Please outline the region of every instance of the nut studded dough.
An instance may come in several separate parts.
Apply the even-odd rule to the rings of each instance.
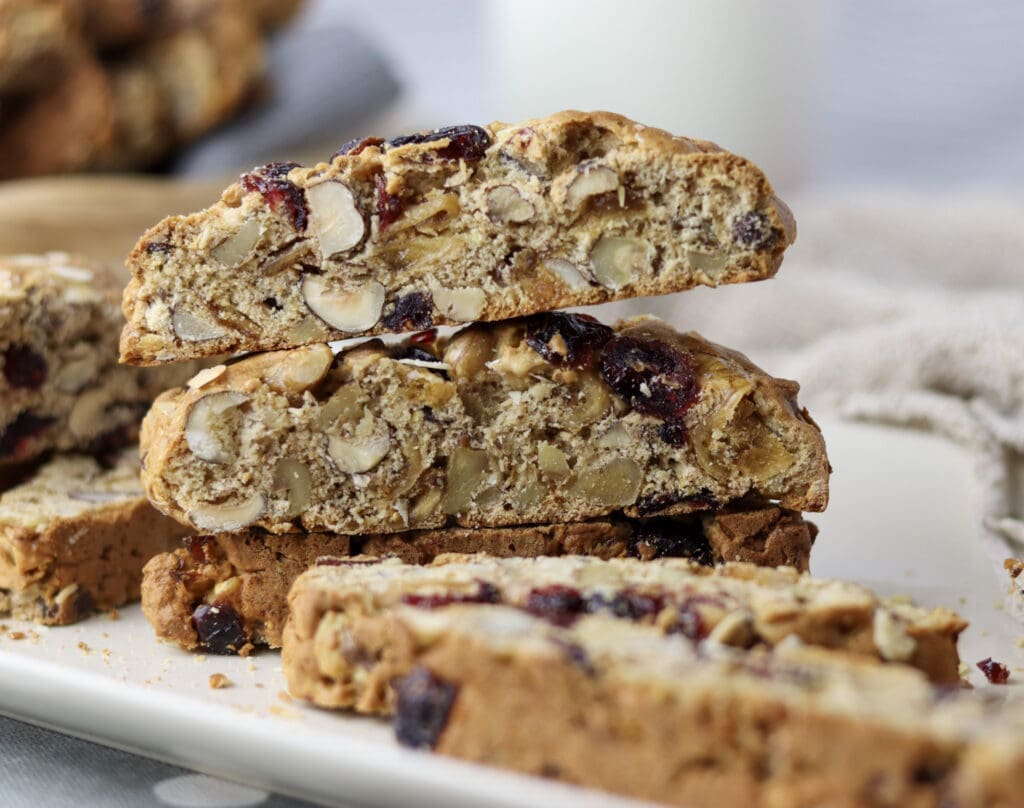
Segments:
[[[325,344],[259,355],[202,372],[186,388],[162,394],[144,421],[141,445],[144,456],[143,484],[156,508],[202,531],[230,531],[253,525],[275,532],[382,533],[457,524],[469,527],[572,522],[623,511],[630,516],[683,513],[720,507],[751,494],[794,510],[821,510],[826,505],[829,468],[820,431],[796,402],[797,384],[768,377],[745,358],[648,317],[625,321],[614,330],[582,315],[546,314],[524,320],[469,327],[447,341],[386,347],[375,341],[334,356]]]
[[[448,555],[425,567],[410,567],[397,560],[312,568],[297,580],[289,596],[290,619],[285,631],[283,665],[291,693],[325,707],[351,707],[364,712],[391,712],[395,704],[389,682],[405,674],[402,638],[388,633],[389,608],[403,603],[442,613],[457,603],[476,603],[515,607],[565,627],[588,614],[610,614],[620,619],[653,624],[666,634],[744,649],[762,645],[773,647],[790,637],[843,652],[917,667],[938,683],[959,682],[957,637],[967,624],[953,612],[885,602],[863,587],[835,580],[815,579],[789,568],[769,569],[739,563],[707,568],[684,559],[659,559],[648,562],[631,559],[606,560],[585,556],[527,559]]]
[[[40,468],[28,480],[0,495],[0,612],[46,624],[64,625],[82,619],[96,610],[106,610],[139,598],[142,567],[152,555],[170,549],[185,529],[148,505],[138,480],[139,463],[136,446],[120,454],[108,469],[94,459],[79,455],[58,456]]]
[[[121,342],[123,362],[151,364],[228,352],[278,349],[357,335],[420,330],[434,325],[496,320],[566,307],[772,277],[796,234],[792,216],[755,165],[708,142],[677,137],[609,113],[569,112],[512,125],[460,126],[383,142],[378,137],[346,144],[330,162],[310,168],[278,163],[255,170],[227,189],[218,203],[194,215],[169,217],[144,234],[127,261],[133,276],[123,298],[127,323]]]
[[[143,610],[158,636],[190,650],[198,649],[210,652],[244,652],[258,644],[279,648],[287,612],[287,594],[296,577],[323,558],[353,555],[394,556],[409,564],[424,564],[445,553],[485,553],[492,556],[589,555],[605,558],[633,556],[646,559],[665,556],[686,557],[707,565],[738,558],[770,566],[788,564],[805,571],[816,528],[797,513],[767,506],[645,521],[601,520],[569,524],[477,529],[457,528],[355,537],[327,533],[271,535],[257,529],[189,537],[180,548],[153,558],[145,568],[142,589]]]
[[[113,268],[61,253],[0,257],[0,468],[54,450],[106,451],[134,440],[142,414],[160,391],[185,381],[198,365],[144,370],[117,365],[117,334],[123,321],[116,302],[124,278]]]
[[[975,692],[931,685],[920,672],[905,666],[873,664],[870,659],[807,646],[790,639],[770,650],[741,651],[715,642],[692,643],[649,626],[603,615],[586,615],[565,628],[515,609],[484,605],[455,605],[431,610],[399,605],[375,617],[354,617],[347,631],[356,637],[375,620],[395,666],[408,674],[387,689],[397,691],[396,736],[405,745],[655,801],[688,806],[757,806],[761,808],[819,808],[824,805],[875,808],[1017,808],[1020,804],[1020,773],[1024,767],[1024,705]]]

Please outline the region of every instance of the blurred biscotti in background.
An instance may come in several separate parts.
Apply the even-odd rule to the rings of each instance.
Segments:
[[[252,2],[221,0],[0,0],[0,179],[91,170],[139,170],[167,162],[177,150],[235,116],[259,95],[265,72],[265,35],[288,20],[298,10],[302,0]]]

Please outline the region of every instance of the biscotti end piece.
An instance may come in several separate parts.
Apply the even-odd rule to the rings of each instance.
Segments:
[[[229,188],[214,206],[192,215],[169,217],[144,234],[127,261],[133,277],[123,296],[127,324],[121,338],[122,361],[147,365],[230,352],[275,350],[352,336],[427,329],[436,325],[498,320],[566,307],[772,277],[796,234],[793,218],[757,166],[710,143],[674,136],[610,113],[569,111],[512,125],[458,126],[386,141],[372,137],[344,145],[329,163],[307,168],[284,162],[255,169]]]
[[[185,532],[183,528],[151,507],[145,499],[138,480],[139,462],[136,448],[123,451],[108,468],[86,455],[63,455],[49,461],[24,482],[0,495],[0,612],[54,626],[75,622],[98,610],[107,610],[139,598],[142,566],[154,555],[169,550]]]
[[[387,634],[387,610],[399,603],[441,613],[454,604],[475,603],[514,607],[566,627],[591,614],[610,614],[619,619],[653,625],[666,634],[742,649],[777,646],[793,638],[853,656],[917,667],[938,683],[960,683],[957,637],[967,624],[952,611],[885,602],[863,587],[835,580],[815,579],[788,568],[769,569],[740,563],[708,568],[684,559],[663,558],[647,562],[627,558],[606,560],[584,556],[547,557],[528,559],[447,555],[427,566],[411,567],[394,560],[318,565],[297,579],[289,596],[290,617],[284,635],[283,664],[292,694],[327,707],[350,707],[367,712],[390,712],[394,705],[390,681],[409,672],[394,660],[403,652],[390,647],[397,639]]]
[[[201,531],[224,532],[256,525],[272,532],[384,533],[449,526],[486,527],[583,521],[622,511],[635,518],[721,509],[750,495],[795,510],[823,510],[827,501],[829,467],[821,432],[796,402],[797,384],[768,376],[740,355],[649,318],[627,321],[612,329],[584,316],[552,313],[504,323],[476,325],[436,342],[417,338],[389,348],[374,340],[334,356],[325,344],[261,354],[199,374],[186,389],[167,392],[156,401],[143,425],[144,486],[156,507]]]
[[[1024,714],[1020,704],[1002,704],[972,691],[933,687],[918,671],[788,642],[773,649],[744,651],[708,642],[699,646],[651,627],[591,614],[566,627],[502,606],[456,605],[432,610],[396,605],[376,620],[392,663],[407,674],[388,685],[397,703],[394,731],[401,744],[650,800],[681,805],[758,805],[806,808],[823,805],[922,806],[1017,806],[1019,792],[1007,787],[1019,773]],[[355,637],[372,618],[354,617],[346,629]]]
[[[280,648],[287,611],[287,594],[295,578],[325,557],[339,558],[351,555],[392,556],[410,564],[427,564],[439,555],[455,553],[482,553],[493,556],[590,555],[601,558],[636,557],[646,560],[661,557],[685,557],[706,565],[742,557],[773,566],[789,563],[805,571],[816,528],[797,513],[766,506],[747,510],[638,521],[614,520],[504,528],[455,528],[355,537],[328,533],[271,535],[257,529],[188,537],[179,548],[151,559],[143,573],[142,608],[157,635],[186,649],[220,653],[244,651],[263,645]]]
[[[0,257],[0,468],[24,462],[51,450],[101,452],[117,448],[135,440],[143,413],[160,391],[180,384],[198,369],[196,362],[169,368],[144,369],[119,366],[117,360],[117,334],[123,321],[117,304],[124,274],[115,268],[64,253]]]

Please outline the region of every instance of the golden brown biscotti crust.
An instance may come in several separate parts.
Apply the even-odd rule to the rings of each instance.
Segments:
[[[436,325],[497,320],[560,308],[772,277],[795,236],[794,219],[757,166],[708,142],[678,137],[610,113],[569,111],[512,125],[464,126],[387,141],[372,137],[343,147],[331,162],[308,168],[278,163],[252,171],[225,191],[220,201],[204,211],[166,219],[144,234],[127,260],[133,276],[122,301],[127,322],[121,341],[123,362],[153,364],[221,353],[273,350],[353,336],[418,330]]]
[[[211,648],[199,635],[194,618],[197,607],[217,605],[220,625],[229,625],[234,651],[261,645],[280,647],[287,610],[287,594],[294,580],[320,558],[353,555],[394,556],[409,564],[427,564],[439,555],[451,553],[483,553],[494,556],[591,555],[602,558],[635,556],[647,560],[668,555],[688,557],[705,564],[741,559],[767,566],[791,565],[805,572],[816,528],[797,513],[769,506],[691,516],[687,519],[663,519],[632,523],[625,520],[602,520],[572,524],[473,529],[456,528],[362,537],[340,536],[336,534],[289,534],[277,536],[253,528],[234,533],[188,537],[180,548],[153,558],[146,566],[142,590],[143,611],[159,637],[174,642],[187,650]],[[227,637],[230,632],[220,631],[217,638]]]
[[[638,318],[611,328],[581,316],[555,313],[504,323],[475,325],[433,345],[418,338],[393,347],[368,342],[335,356],[323,345],[255,355],[200,374],[184,389],[162,394],[145,419],[141,443],[144,459],[143,483],[152,502],[165,513],[202,531],[219,532],[255,525],[273,532],[383,533],[448,526],[483,527],[580,521],[619,511],[638,517],[720,509],[751,494],[794,510],[822,510],[827,502],[829,468],[821,433],[796,401],[797,384],[771,377],[739,355],[650,318]]]

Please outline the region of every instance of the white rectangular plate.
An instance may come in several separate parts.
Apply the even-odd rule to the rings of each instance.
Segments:
[[[136,605],[122,610],[119,621],[101,615],[74,627],[46,629],[9,620],[0,635],[0,712],[104,743],[242,782],[329,804],[353,802],[385,805],[520,806],[579,804],[584,792],[571,787],[399,748],[383,721],[320,712],[288,699],[277,653],[262,653],[250,658],[193,656],[157,642]],[[969,457],[956,446],[925,434],[826,420],[823,425],[835,471],[829,511],[813,518],[822,529],[811,561],[815,575],[851,578],[886,594],[909,594],[925,605],[947,605],[963,613],[972,624],[961,640],[961,652],[976,686],[987,686],[973,663],[990,656],[1011,666],[1011,684],[1003,689],[1012,698],[1024,697],[1024,653],[1018,643],[1024,629],[997,606],[1006,588],[983,551],[965,501],[972,471]],[[586,792],[587,805],[627,805],[627,801]],[[207,681],[213,672],[226,674],[234,686],[211,690]]]

